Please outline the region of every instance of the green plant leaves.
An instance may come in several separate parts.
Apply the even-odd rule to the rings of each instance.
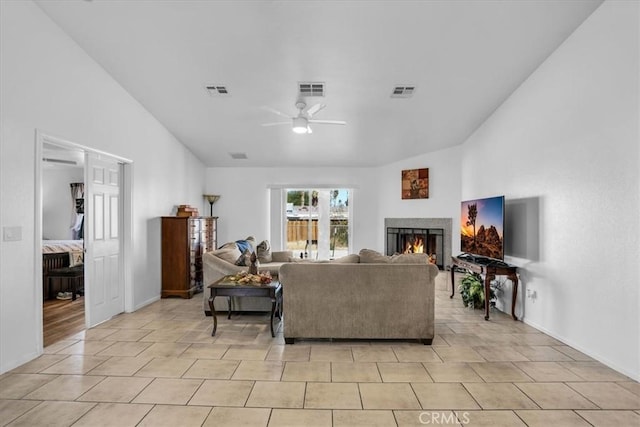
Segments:
[[[463,303],[465,307],[482,308],[484,307],[485,300],[484,287],[484,282],[481,276],[476,273],[467,273],[462,279],[459,289]],[[496,295],[493,289],[490,289],[490,298],[491,306],[495,304]]]

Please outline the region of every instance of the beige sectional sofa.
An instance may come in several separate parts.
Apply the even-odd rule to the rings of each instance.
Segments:
[[[287,343],[293,343],[296,338],[377,339],[415,339],[430,344],[434,336],[434,305],[435,279],[439,272],[436,266],[428,263],[428,256],[424,254],[385,256],[373,250],[363,249],[360,253],[329,261],[313,262],[296,258],[288,251],[272,252],[269,261],[260,264],[260,271],[267,270],[283,284],[284,337]],[[224,276],[248,270],[246,266],[238,266],[232,261],[240,255],[239,251],[233,252],[233,244],[203,255],[203,263],[205,286],[203,294],[203,309],[207,315],[211,315],[208,300],[210,293],[206,286]],[[243,297],[234,300],[234,311],[271,311],[271,301],[266,298]],[[228,311],[227,299],[217,298],[214,303],[216,311]]]
[[[281,266],[279,279],[283,287],[284,336],[286,343],[291,344],[296,339],[309,338],[364,339],[415,339],[430,345],[434,336],[434,307],[435,279],[439,272],[436,266],[428,263],[426,254],[416,254],[385,257],[379,254],[363,257],[361,251],[360,263],[288,263]]]

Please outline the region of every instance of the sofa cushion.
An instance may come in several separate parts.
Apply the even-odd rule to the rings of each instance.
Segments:
[[[292,257],[293,256],[291,251],[275,251],[277,252],[272,252],[272,262],[277,262],[281,263],[285,262],[289,262]]]
[[[218,249],[211,252],[210,253],[215,256],[219,258],[232,264],[235,264],[238,259],[242,254],[238,249],[236,244],[234,242],[228,243],[224,245]]]
[[[428,263],[429,258],[427,254],[421,253],[410,253],[406,254],[399,254],[391,256],[391,263],[398,264],[424,264]]]
[[[272,262],[272,257],[270,244],[268,240],[264,240],[258,244],[256,248],[256,253],[258,260],[262,263],[268,263]]]
[[[362,249],[359,254],[360,259],[360,263],[391,263],[391,257],[383,255],[376,251],[369,249]]]
[[[350,255],[343,256],[343,257],[332,260],[330,261],[333,263],[360,263],[360,256],[356,254],[348,254]]]
[[[286,263],[280,262],[270,262],[272,263],[261,265],[259,267],[259,272],[262,272],[269,271],[272,277],[276,278],[279,274],[279,270],[281,266]]]

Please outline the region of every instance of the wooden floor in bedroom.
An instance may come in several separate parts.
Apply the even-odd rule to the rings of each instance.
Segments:
[[[85,328],[84,303],[84,297],[78,297],[75,301],[69,300],[45,300],[43,306],[43,330],[44,348],[54,343],[84,330]]]

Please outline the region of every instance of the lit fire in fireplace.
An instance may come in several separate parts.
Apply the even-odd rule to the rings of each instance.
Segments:
[[[406,254],[409,253],[423,253],[425,252],[424,247],[424,243],[422,239],[418,237],[415,241],[406,243],[404,252],[402,252]]]

